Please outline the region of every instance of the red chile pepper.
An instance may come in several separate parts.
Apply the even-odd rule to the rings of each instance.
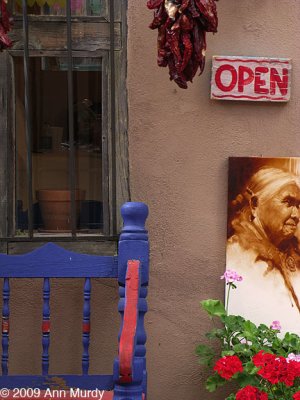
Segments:
[[[194,26],[193,32],[194,44],[194,50],[195,58],[198,60],[199,64],[202,60],[202,59],[205,54],[206,46],[205,36],[205,32],[202,28],[202,24],[197,21]]]
[[[168,64],[168,52],[166,48],[165,49],[166,39],[166,28],[164,25],[158,28],[158,38],[157,42],[158,50],[157,62],[159,66],[164,67],[166,67]]]
[[[164,67],[168,66],[169,70],[170,80],[174,80],[180,88],[187,88],[187,81],[191,82],[199,69],[200,76],[204,69],[205,63],[206,37],[206,32],[217,32],[218,22],[216,4],[216,0],[148,0],[147,5],[149,9],[155,9],[154,18],[150,26],[151,29],[158,29],[158,48],[157,59],[158,65]]]
[[[195,2],[200,12],[201,12],[207,23],[206,31],[209,32],[217,32],[218,20],[216,10],[216,5],[215,0],[195,0]]]
[[[189,18],[185,15],[183,14],[180,18],[180,28],[184,31],[189,31],[193,29],[194,24],[193,19]]]
[[[202,55],[201,60],[199,56],[199,62],[200,76],[203,72],[205,67],[205,62],[206,42],[206,32],[204,31],[200,31],[200,36],[203,50],[202,51]]]
[[[1,23],[5,31],[8,32],[10,29],[11,25],[10,18],[9,14],[7,10],[7,5],[5,1],[6,0],[2,0],[1,3]]]
[[[155,9],[160,7],[160,5],[164,3],[164,0],[148,0],[147,3],[147,7],[150,9]]]
[[[9,38],[7,34],[10,29],[11,29],[12,25],[12,21],[9,14],[7,10],[7,5],[5,0],[0,0],[1,9],[0,24],[0,52],[4,49],[10,48],[12,46],[12,42],[10,38]]]
[[[166,34],[166,41],[168,41],[170,48],[171,52],[172,52],[175,63],[175,67],[179,73],[181,69],[181,64],[182,58],[179,46],[180,33],[179,30],[173,30],[167,29]]]
[[[179,9],[179,12],[182,13],[184,12],[186,8],[190,5],[190,0],[182,0],[182,3]]]
[[[183,74],[178,74],[178,71],[175,65],[174,60],[172,57],[169,57],[168,61],[168,65],[169,69],[170,80],[174,80],[180,88],[187,89],[187,85],[186,80],[182,75]]]
[[[149,26],[150,29],[156,29],[163,25],[167,19],[168,17],[168,15],[164,7],[164,6],[163,2],[159,7],[154,13],[154,18],[150,25]]]
[[[183,72],[187,65],[190,60],[192,54],[193,48],[191,40],[190,33],[188,32],[183,32],[182,35],[182,42],[184,46],[184,50],[183,59],[180,67],[180,71]]]
[[[197,18],[201,15],[200,14],[197,8],[196,9],[195,0],[190,0],[190,3],[189,10],[193,18]]]

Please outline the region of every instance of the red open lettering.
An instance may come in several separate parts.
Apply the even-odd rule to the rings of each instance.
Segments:
[[[255,70],[255,76],[254,89],[255,93],[260,94],[268,94],[270,89],[262,87],[266,85],[266,80],[262,79],[261,78],[261,74],[264,74],[269,72],[269,68],[267,67],[256,67]]]
[[[276,83],[281,93],[281,95],[287,95],[288,89],[288,69],[283,67],[282,72],[282,78],[280,77],[277,69],[275,68],[271,68],[270,75],[270,94],[275,96],[276,92]]]
[[[282,102],[289,101],[291,89],[291,63],[290,59],[280,58],[229,56],[213,56],[211,88],[211,98],[216,99],[258,101],[273,101]]]
[[[254,74],[252,69],[248,67],[244,66],[239,66],[238,86],[238,90],[239,92],[243,92],[245,86],[250,84],[254,79]]]
[[[226,92],[232,91],[237,82],[237,71],[232,65],[226,64],[220,66],[216,72],[215,77],[215,81],[218,88],[223,91]],[[227,71],[231,73],[231,80],[227,86],[222,83],[221,76],[224,71]]]

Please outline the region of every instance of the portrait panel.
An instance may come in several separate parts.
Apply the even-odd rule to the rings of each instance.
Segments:
[[[243,277],[243,281],[238,283],[238,288],[230,294],[229,310],[230,314],[238,314],[258,324],[263,323],[270,326],[273,320],[280,320],[283,332],[288,331],[300,334],[300,222],[300,158],[233,157],[229,159],[228,212],[227,244],[226,251],[226,268],[235,271]]]

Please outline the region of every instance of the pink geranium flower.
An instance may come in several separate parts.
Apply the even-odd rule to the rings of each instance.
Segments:
[[[287,358],[286,357],[287,362],[293,361],[298,362],[300,362],[300,354],[298,354],[290,353]]]
[[[228,283],[239,282],[243,280],[243,277],[239,275],[238,275],[236,271],[231,270],[227,269],[224,274],[219,278],[221,279],[225,279],[226,283]]]
[[[271,329],[280,331],[282,328],[280,324],[280,321],[276,320],[274,321],[273,321],[270,327]]]

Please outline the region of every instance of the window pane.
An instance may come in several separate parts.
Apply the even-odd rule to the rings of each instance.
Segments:
[[[66,0],[27,0],[27,11],[29,15],[66,15]],[[72,15],[83,16],[101,16],[103,17],[107,16],[107,0],[71,0],[71,9]],[[22,0],[15,0],[14,6],[14,10],[15,14],[22,14]]]
[[[30,58],[30,93],[32,132],[32,163],[34,234],[39,235],[59,234],[70,235],[71,224],[70,207],[70,169],[69,158],[70,154],[68,116],[66,58]],[[102,102],[102,68],[101,59],[85,58],[74,58],[74,128],[76,175],[76,192],[77,230],[79,234],[101,234],[103,224],[102,207]],[[16,96],[16,155],[17,177],[16,200],[17,207],[16,214],[16,226],[17,234],[22,234],[28,230],[28,191],[26,171],[26,155],[24,97],[23,61],[21,57],[15,60]]]

